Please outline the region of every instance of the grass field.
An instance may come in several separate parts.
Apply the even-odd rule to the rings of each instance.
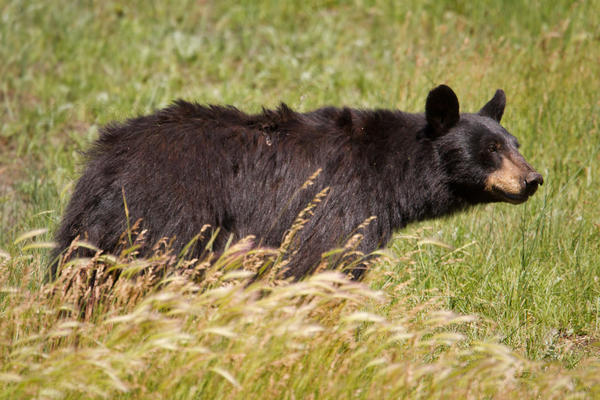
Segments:
[[[97,2],[0,0],[0,398],[371,398],[600,398],[600,1],[363,1],[345,2],[279,1]],[[503,125],[520,139],[522,153],[545,178],[545,184],[525,205],[488,205],[450,218],[413,225],[398,233],[385,251],[386,256],[361,283],[352,283],[331,272],[289,286],[265,280],[246,287],[246,277],[228,270],[239,267],[243,257],[233,249],[207,281],[197,286],[182,274],[159,287],[139,278],[88,294],[83,280],[91,267],[85,264],[75,277],[44,286],[41,281],[48,261],[48,246],[81,169],[82,155],[104,124],[154,110],[180,97],[205,103],[231,104],[251,112],[283,102],[306,111],[326,104],[423,111],[427,91],[443,82],[457,91],[463,111],[476,111],[501,87],[508,97]],[[120,268],[144,268],[148,265],[122,258]],[[80,298],[95,299],[82,319]]]

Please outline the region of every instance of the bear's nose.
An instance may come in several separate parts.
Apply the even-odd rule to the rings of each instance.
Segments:
[[[537,190],[538,185],[542,185],[543,183],[543,177],[538,173],[534,171],[530,171],[532,172],[529,172],[525,179],[526,188],[527,192],[531,195],[532,194]]]

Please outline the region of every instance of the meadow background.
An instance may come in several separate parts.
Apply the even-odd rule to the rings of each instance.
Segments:
[[[0,398],[393,398],[596,398],[600,393],[600,1],[586,1],[308,1],[48,1],[0,0]],[[303,112],[326,104],[422,111],[428,90],[442,82],[456,90],[463,111],[476,111],[501,87],[508,96],[503,125],[520,139],[523,156],[544,176],[545,183],[531,200],[522,205],[490,204],[450,218],[416,224],[398,233],[363,283],[352,283],[331,272],[291,285],[260,282],[247,286],[243,273],[226,272],[242,264],[244,256],[233,250],[218,266],[223,273],[198,286],[181,275],[160,286],[134,280],[115,284],[82,319],[74,286],[86,299],[85,278],[43,286],[49,243],[82,168],[83,154],[105,123],[147,113],[179,97],[204,103],[230,104],[251,112],[283,102]],[[124,257],[118,268],[145,268]]]

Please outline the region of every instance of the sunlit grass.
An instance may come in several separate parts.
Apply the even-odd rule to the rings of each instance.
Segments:
[[[570,371],[555,365],[529,361],[495,341],[469,341],[464,333],[486,325],[475,317],[443,311],[440,298],[416,303],[406,282],[388,267],[393,260],[383,260],[370,274],[366,282],[354,282],[338,271],[323,272],[296,283],[276,279],[281,262],[269,263],[271,269],[258,280],[252,278],[263,261],[278,254],[272,250],[265,253],[249,251],[245,241],[235,244],[209,266],[208,259],[181,263],[165,249],[147,260],[101,256],[73,261],[63,266],[56,281],[39,289],[28,289],[28,285],[12,286],[6,274],[0,274],[4,310],[0,325],[0,396],[4,398],[146,398],[150,397],[185,398],[380,398],[384,397],[439,398],[563,398],[567,395],[594,396],[599,388],[600,365],[585,362],[585,369]],[[38,277],[24,270],[23,279],[34,284]],[[369,288],[374,279],[385,283],[380,291]]]

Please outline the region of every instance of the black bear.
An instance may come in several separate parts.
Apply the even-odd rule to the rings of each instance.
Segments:
[[[542,176],[533,169],[518,151],[519,142],[499,124],[505,107],[505,93],[501,90],[477,113],[459,113],[458,96],[447,86],[441,85],[431,91],[426,100],[425,113],[408,113],[396,110],[367,110],[327,107],[304,113],[294,112],[283,103],[278,109],[249,115],[233,107],[206,106],[180,101],[156,113],[105,127],[87,157],[87,166],[76,186],[56,237],[55,261],[77,236],[107,251],[118,251],[119,239],[130,222],[139,220],[147,236],[140,255],[147,255],[158,240],[164,237],[173,238],[173,250],[182,250],[206,224],[219,228],[217,239],[213,244],[215,250],[223,249],[228,239],[255,235],[257,246],[279,247],[284,235],[300,212],[326,187],[329,192],[312,211],[312,217],[298,235],[298,250],[292,255],[285,274],[298,279],[312,272],[321,260],[321,254],[344,243],[368,217],[376,217],[363,231],[364,237],[358,250],[368,253],[387,243],[393,231],[411,222],[443,216],[476,204],[503,201],[516,204],[526,201],[543,182]],[[206,242],[198,241],[190,254],[199,254]],[[319,169],[312,186],[298,190]],[[358,268],[351,273],[356,279],[363,272]],[[56,274],[56,261],[51,268],[51,277]]]

